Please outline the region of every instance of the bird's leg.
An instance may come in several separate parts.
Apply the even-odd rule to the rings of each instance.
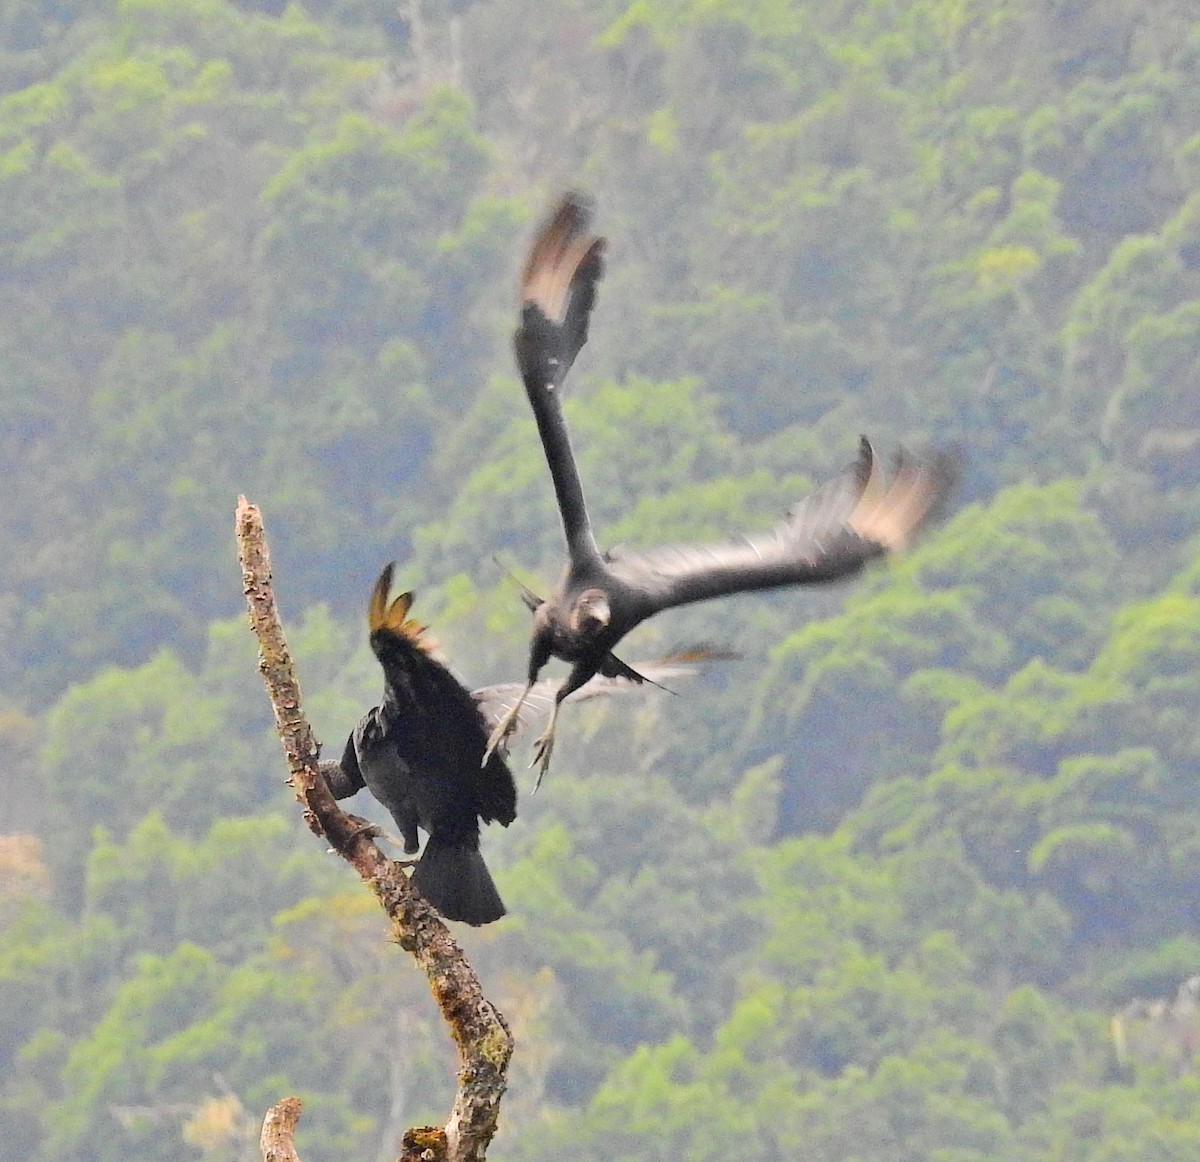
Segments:
[[[533,790],[533,794],[537,792],[548,769],[554,743],[554,738],[557,718],[561,701],[556,697],[546,729],[540,737],[534,742],[534,756],[529,767],[538,766],[538,774]]]
[[[522,707],[531,689],[536,682],[541,671],[551,658],[550,635],[543,629],[538,627],[535,615],[535,630],[531,642],[526,685],[513,707],[498,721],[489,738],[480,766],[486,766],[491,756],[517,728]]]
[[[488,740],[481,762],[481,767],[485,767],[494,752],[502,746],[518,725],[521,709],[528,694],[536,679],[530,678],[514,705],[499,719]]]
[[[534,756],[529,768],[539,767],[534,793],[538,790],[548,769],[554,744],[557,718],[562,702],[591,679],[597,671],[595,664],[591,662],[584,662],[575,664],[567,679],[556,693],[549,721],[544,732],[534,743]]]

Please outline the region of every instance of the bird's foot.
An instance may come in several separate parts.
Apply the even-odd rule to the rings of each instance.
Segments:
[[[511,709],[498,721],[489,738],[481,762],[481,767],[486,767],[493,754],[499,750],[502,756],[507,753],[507,739],[515,730],[519,720],[520,704]]]
[[[346,817],[355,825],[348,838],[352,841],[362,835],[374,838],[381,836],[382,832],[378,826],[370,821],[361,817],[347,813]]]
[[[376,824],[357,816],[350,815],[347,817],[354,821],[355,826],[348,838],[348,843],[363,835],[373,839],[380,839],[403,849],[407,853],[410,849],[403,840],[385,831]]]
[[[533,794],[537,792],[548,769],[554,744],[554,736],[553,723],[543,735],[536,740],[533,748],[534,754],[530,765],[530,769],[536,766],[539,770],[533,790]]]

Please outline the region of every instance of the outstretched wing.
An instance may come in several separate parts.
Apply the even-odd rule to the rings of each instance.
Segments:
[[[690,547],[666,547],[643,552],[613,551],[606,560],[613,578],[639,590],[652,611],[740,592],[790,585],[830,582],[858,571],[871,559],[904,546],[946,494],[956,474],[953,459],[945,454],[923,459],[901,454],[895,473],[888,481],[870,443],[863,437],[857,461],[791,509],[786,519],[767,533],[724,544]]]
[[[678,651],[655,660],[635,664],[632,669],[658,687],[668,681],[692,678],[705,672],[708,663],[736,658],[738,653],[719,647],[704,645]],[[493,725],[516,703],[524,687],[524,683],[516,682],[491,685],[475,690],[472,695],[487,722]],[[550,713],[562,679],[536,682],[522,704],[517,727],[518,734]],[[569,695],[565,701],[575,702],[641,691],[645,689],[639,681],[625,677],[605,677],[597,674],[583,686]]]
[[[598,558],[582,488],[561,407],[560,389],[578,353],[586,341],[591,310],[595,299],[596,285],[602,273],[604,241],[590,233],[591,207],[579,194],[568,193],[535,239],[523,275],[521,321],[513,339],[517,360],[548,463],[572,561]]]

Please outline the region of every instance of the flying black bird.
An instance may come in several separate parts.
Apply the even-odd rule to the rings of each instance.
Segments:
[[[362,717],[348,738],[341,762],[320,764],[332,792],[340,800],[366,787],[392,815],[410,855],[419,849],[418,826],[430,836],[412,876],[418,889],[446,918],[479,925],[498,919],[506,911],[479,851],[480,820],[508,825],[516,817],[516,788],[501,754],[493,754],[481,764],[489,728],[522,700],[517,710],[523,724],[552,704],[560,682],[542,682],[529,689],[520,683],[503,683],[468,692],[434,654],[435,646],[420,624],[408,619],[413,594],[405,593],[388,603],[394,565],[389,564],[378,579],[369,602],[370,644],[386,675],[383,702]],[[647,677],[654,682],[692,675],[699,663],[733,656],[727,651],[701,645],[643,665]],[[572,693],[573,700],[606,696],[634,688],[629,679],[600,677]]]
[[[540,783],[552,754],[559,705],[596,672],[638,675],[612,656],[611,649],[640,622],[672,606],[771,587],[829,582],[857,571],[873,558],[903,546],[945,494],[954,474],[949,456],[919,460],[902,454],[892,480],[887,481],[870,443],[863,437],[856,462],[794,507],[783,522],[764,534],[714,546],[664,547],[647,551],[598,551],[561,406],[561,385],[584,342],[602,268],[604,241],[590,233],[591,206],[578,195],[568,193],[535,240],[522,277],[522,315],[514,338],[517,360],[548,463],[567,542],[568,562],[564,577],[548,600],[526,599],[534,613],[527,679],[529,689],[553,655],[573,664],[569,677],[559,688],[547,728],[534,745]],[[514,731],[521,709],[520,699],[492,730],[484,760]]]

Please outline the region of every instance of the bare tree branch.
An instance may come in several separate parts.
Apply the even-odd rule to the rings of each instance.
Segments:
[[[302,1102],[297,1097],[286,1097],[270,1109],[265,1118],[260,1139],[260,1147],[264,1162],[300,1162],[293,1145],[294,1132],[302,1110]]]
[[[395,939],[421,966],[458,1047],[460,1066],[458,1090],[446,1128],[414,1128],[404,1135],[401,1162],[441,1160],[448,1162],[481,1162],[496,1130],[500,1100],[506,1086],[506,1073],[514,1043],[503,1016],[484,996],[477,977],[440,917],[416,892],[400,864],[386,859],[360,821],[340,810],[318,769],[319,748],[302,710],[300,692],[272,591],[269,553],[259,510],[240,496],[236,516],[237,541],[251,626],[259,643],[260,667],[274,711],[290,774],[289,779],[310,828],[352,864],[379,899],[391,921]],[[300,1162],[291,1143],[301,1104],[291,1097],[279,1103],[267,1116],[261,1142],[264,1162]]]

